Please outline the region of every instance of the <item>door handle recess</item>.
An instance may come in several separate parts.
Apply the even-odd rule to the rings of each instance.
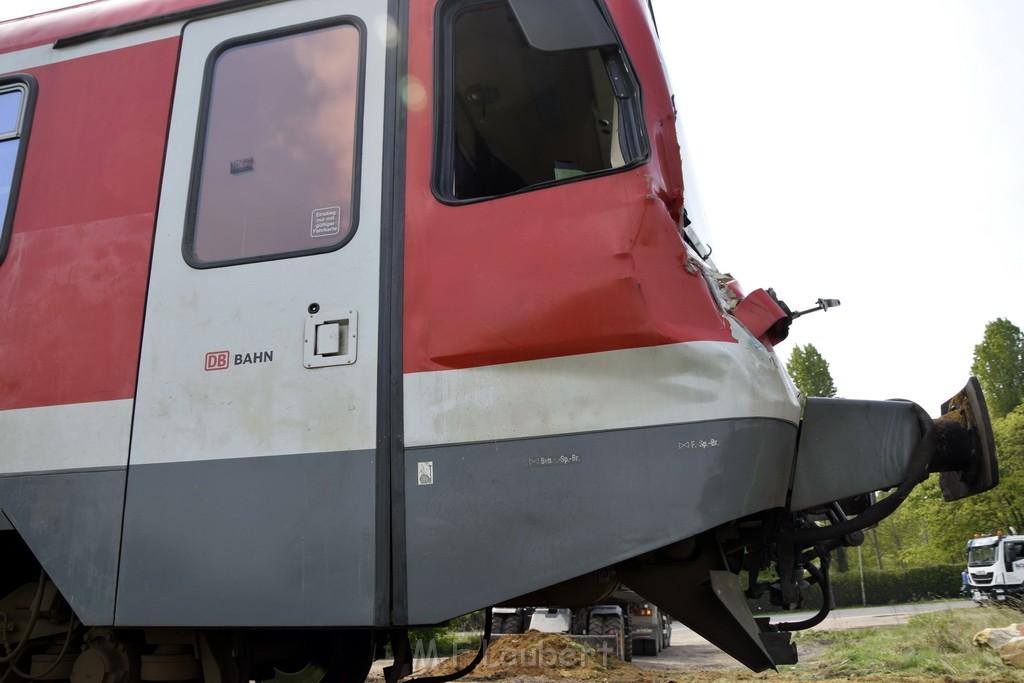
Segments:
[[[353,309],[342,312],[320,312],[308,315],[305,323],[303,357],[303,366],[310,369],[331,366],[352,364],[356,361],[357,341],[357,314]]]

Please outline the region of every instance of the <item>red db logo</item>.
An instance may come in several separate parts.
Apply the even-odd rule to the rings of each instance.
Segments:
[[[229,351],[225,350],[224,351],[208,352],[205,357],[205,370],[207,371],[228,369],[229,365]]]

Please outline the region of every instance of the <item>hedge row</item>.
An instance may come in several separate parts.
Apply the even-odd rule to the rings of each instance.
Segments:
[[[887,605],[937,599],[955,599],[960,596],[962,565],[934,565],[934,566],[903,569],[864,571],[864,595],[868,606]],[[863,605],[860,573],[856,569],[843,573],[832,571],[830,575],[836,608],[858,607]],[[818,610],[821,604],[821,593],[818,585],[812,585],[800,610]],[[777,612],[777,607],[771,605],[767,594],[750,604],[755,612]]]

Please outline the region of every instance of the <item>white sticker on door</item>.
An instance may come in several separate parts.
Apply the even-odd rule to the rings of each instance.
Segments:
[[[312,212],[311,223],[311,237],[322,237],[336,235],[340,234],[341,218],[341,210],[339,206],[316,209]]]

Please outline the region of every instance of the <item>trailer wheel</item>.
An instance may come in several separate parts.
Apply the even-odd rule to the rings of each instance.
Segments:
[[[492,634],[500,634],[504,633],[504,623],[505,619],[503,614],[493,614],[491,620],[491,630]]]
[[[506,615],[503,629],[500,633],[509,634],[518,634],[524,632],[524,618],[522,614],[517,613]]]
[[[619,634],[622,638],[622,659],[627,662],[631,662],[633,657],[633,647],[632,636],[629,624],[628,617],[623,617],[612,615],[606,615],[603,617],[595,617],[603,622],[601,626],[603,635],[614,635]]]
[[[600,615],[590,615],[588,622],[587,633],[590,635],[605,635],[604,617]]]

